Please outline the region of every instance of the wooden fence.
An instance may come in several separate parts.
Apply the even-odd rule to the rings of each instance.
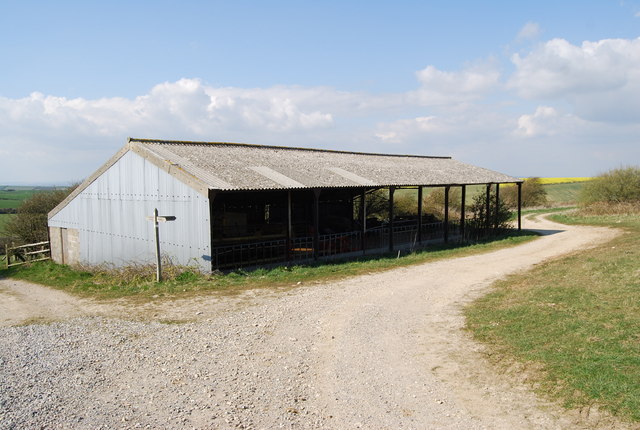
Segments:
[[[49,245],[49,241],[42,242],[17,246],[12,246],[6,245],[6,252],[4,258],[6,261],[6,266],[7,268],[27,263],[38,261],[46,260],[51,258],[51,254]]]

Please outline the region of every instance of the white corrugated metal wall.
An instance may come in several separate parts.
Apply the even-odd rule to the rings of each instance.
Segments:
[[[205,197],[137,154],[129,151],[58,213],[49,220],[49,226],[78,229],[80,236],[80,262],[91,264],[110,263],[120,267],[131,263],[150,263],[155,261],[155,240],[153,223],[145,218],[157,207],[161,215],[176,215],[176,221],[160,223],[161,252],[177,264],[197,264],[204,270],[210,270],[210,238],[209,199]]]

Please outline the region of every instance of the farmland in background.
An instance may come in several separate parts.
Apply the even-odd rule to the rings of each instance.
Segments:
[[[560,206],[573,205],[577,203],[580,192],[586,182],[592,179],[588,177],[567,177],[563,178],[539,178],[547,194],[548,204],[549,207]],[[472,185],[467,186],[466,197],[466,205],[470,205],[474,197],[478,194],[485,193],[485,185]],[[398,190],[395,196],[402,195],[410,196],[417,201],[417,190]],[[437,187],[424,189],[424,197],[438,188]],[[515,185],[507,184],[502,184],[501,190],[507,187]]]
[[[584,186],[585,182],[578,182],[574,183],[567,183],[543,185],[543,186],[547,193],[547,198],[551,206],[560,205],[575,204],[578,200],[579,195],[581,190]]]
[[[16,208],[20,205],[22,201],[28,198],[35,193],[39,191],[36,187],[29,187],[29,189],[25,189],[25,187],[0,186],[0,209],[7,209]]]
[[[539,178],[541,184],[545,185],[558,184],[580,183],[589,181],[593,179],[592,177],[555,177],[553,178]]]
[[[0,239],[4,234],[4,227],[9,220],[14,216],[11,212],[15,212],[22,202],[30,197],[34,194],[40,192],[49,191],[57,188],[58,187],[44,186],[22,186],[0,185]]]

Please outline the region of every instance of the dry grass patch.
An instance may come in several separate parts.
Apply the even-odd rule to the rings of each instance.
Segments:
[[[585,207],[581,208],[579,213],[585,216],[604,215],[615,216],[620,214],[635,215],[640,215],[640,200],[635,202],[597,202]]]

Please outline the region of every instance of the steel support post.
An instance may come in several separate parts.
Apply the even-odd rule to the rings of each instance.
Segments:
[[[287,227],[286,248],[287,246],[286,253],[287,261],[292,261],[292,240],[293,236],[292,225],[292,199],[291,192],[289,189],[287,192]]]
[[[486,192],[485,213],[485,232],[488,234],[490,227],[491,218],[490,203],[490,198],[491,184],[487,184],[486,187]]]
[[[494,229],[497,230],[499,222],[499,218],[500,190],[500,184],[496,184],[495,208]]]
[[[312,206],[313,213],[313,257],[316,261],[319,256],[319,198],[321,190],[319,189],[313,189],[313,208]]]
[[[361,225],[361,245],[362,253],[365,254],[366,252],[366,232],[367,228],[366,223],[366,219],[367,215],[366,210],[366,189],[362,189],[360,196],[360,209],[359,214]]]
[[[394,226],[394,197],[395,187],[390,187],[389,190],[389,211],[388,209],[389,215],[389,251],[393,253],[394,247],[394,230],[393,232]]]
[[[465,202],[466,198],[466,186],[462,184],[461,189],[461,202],[460,225],[460,233],[462,240],[464,240],[465,232],[466,214],[465,212],[466,206]]]
[[[450,188],[451,187],[447,186],[444,189],[444,242],[447,243],[449,239],[449,194]]]
[[[518,230],[520,231],[522,228],[521,216],[522,200],[522,184],[520,181],[518,184],[517,182],[518,192],[518,215],[517,213],[518,221]]]
[[[423,226],[422,227],[423,215],[423,187],[419,185],[418,190],[418,222],[417,237],[417,241],[420,245],[422,242],[422,236],[423,230],[422,232]]]

